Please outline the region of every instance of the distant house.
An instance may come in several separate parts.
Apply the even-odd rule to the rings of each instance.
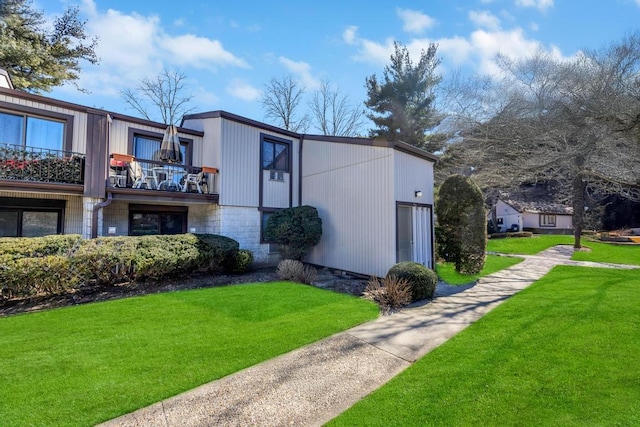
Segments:
[[[170,162],[157,157],[167,128],[164,124],[18,91],[11,88],[8,74],[0,73],[0,110],[0,237],[39,236],[53,234],[79,234],[86,238],[101,236],[194,233],[220,234],[237,240],[242,248],[252,250],[256,263],[274,263],[279,259],[278,246],[265,241],[262,233],[268,217],[279,209],[309,204],[317,208],[324,224],[322,239],[307,257],[307,261],[318,265],[365,275],[383,276],[398,261],[415,261],[433,269],[433,166],[437,159],[434,155],[402,142],[299,134],[223,111],[210,111],[186,116],[177,129],[181,161]]]
[[[496,222],[496,226],[501,232],[512,231],[530,231],[543,234],[571,234],[573,230],[573,208],[561,204],[538,202],[526,202],[511,200],[498,200],[494,208]]]

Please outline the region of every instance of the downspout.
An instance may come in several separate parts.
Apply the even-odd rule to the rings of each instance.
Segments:
[[[107,200],[99,203],[93,206],[92,222],[91,231],[91,238],[97,238],[98,230],[98,211],[103,208],[111,204],[112,200],[112,193],[108,192],[107,196]]]
[[[111,204],[112,200],[112,193],[107,191],[107,200],[98,203],[93,206],[92,211],[91,238],[93,239],[98,237],[98,211],[103,208]],[[110,144],[110,130],[111,124],[113,120],[109,113],[107,114],[106,133],[107,151],[107,155],[109,154]],[[108,184],[108,177],[105,183],[105,189]],[[106,168],[104,172],[106,173]],[[108,167],[107,165],[104,166]]]
[[[299,148],[299,164],[298,171],[299,169],[298,178],[298,206],[302,206],[302,170],[303,148],[304,134],[301,134],[299,140],[300,141]]]

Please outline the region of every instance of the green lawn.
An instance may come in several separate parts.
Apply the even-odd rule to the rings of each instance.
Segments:
[[[562,244],[573,245],[574,241],[573,236],[563,235],[533,235],[532,237],[514,238],[489,239],[487,245],[487,251],[508,254],[519,254],[532,255],[554,246]]]
[[[640,246],[636,245],[620,245],[593,241],[586,239],[582,239],[582,246],[590,249],[590,251],[584,251],[574,252],[572,259],[576,260],[585,261],[605,262],[614,263],[640,265]]]
[[[589,426],[602,425],[640,425],[640,273],[629,271],[559,266],[542,279],[502,304],[465,330],[420,360],[386,385],[331,422],[333,426],[365,425],[369,426],[484,425]]]
[[[581,245],[591,251],[575,252],[572,258],[572,260],[616,263],[625,264],[640,265],[640,246],[614,244],[594,241],[586,236],[581,239]],[[508,254],[534,254],[556,245],[563,244],[573,245],[574,241],[573,236],[561,235],[534,235],[533,237],[527,238],[516,238],[488,239],[487,251]]]
[[[92,425],[153,403],[377,317],[380,310],[373,302],[304,285],[280,282],[276,283],[243,285],[158,294],[0,318],[0,425],[5,426],[50,425]]]
[[[484,267],[481,272],[475,275],[467,275],[456,272],[454,264],[450,263],[438,263],[436,266],[436,271],[440,279],[450,285],[462,285],[474,282],[480,278],[516,264],[522,261],[522,258],[510,257],[491,255],[487,255]]]

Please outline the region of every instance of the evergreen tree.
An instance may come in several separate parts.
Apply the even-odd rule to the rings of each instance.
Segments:
[[[465,274],[478,274],[484,267],[487,236],[486,217],[483,194],[479,188],[470,178],[460,175],[453,175],[447,178],[439,188],[435,205],[435,211],[437,219],[436,238],[438,256],[448,262],[454,263],[456,271]]]
[[[30,0],[1,0],[0,5],[0,66],[10,73],[14,87],[28,92],[37,93],[44,91],[50,91],[52,87],[59,86],[67,82],[75,84],[81,70],[80,60],[85,60],[95,65],[98,61],[95,51],[98,39],[89,37],[85,32],[85,22],[78,19],[78,8],[68,8],[60,17],[56,17],[51,28],[46,26],[43,12],[34,9]]]
[[[399,140],[430,151],[436,151],[437,147],[432,144],[426,132],[437,125],[440,119],[434,105],[435,97],[434,90],[442,78],[434,72],[440,61],[436,56],[437,46],[432,43],[426,52],[422,50],[419,62],[415,65],[411,59],[407,48],[398,42],[394,42],[395,53],[391,55],[391,64],[385,67],[381,82],[375,74],[366,79],[368,98],[364,103],[372,112],[366,115],[378,128],[370,130],[370,136],[376,138],[385,138],[389,140]]]

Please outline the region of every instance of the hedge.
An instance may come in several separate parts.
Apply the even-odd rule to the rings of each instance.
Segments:
[[[97,285],[112,285],[126,281],[138,281],[161,278],[195,272],[217,272],[236,271],[247,267],[248,251],[240,251],[237,241],[223,236],[202,234],[183,234],[175,235],[103,237],[87,240],[75,235],[50,236],[34,238],[0,238],[0,278],[2,298],[15,298],[62,293],[84,286]]]

